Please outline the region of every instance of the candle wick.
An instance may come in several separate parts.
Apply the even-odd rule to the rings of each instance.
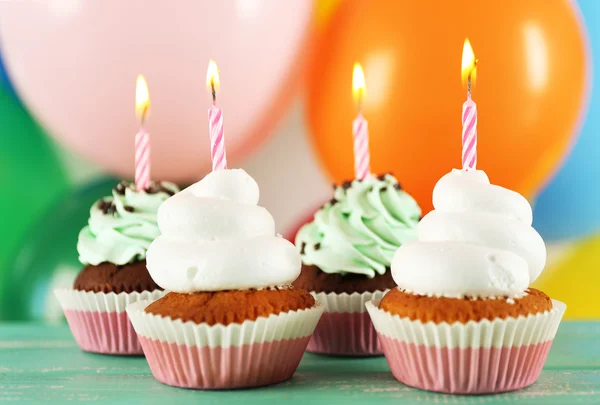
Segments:
[[[361,92],[359,95],[357,102],[358,116],[362,115],[363,105],[362,89]]]
[[[148,105],[145,105],[143,110],[142,111],[140,119],[140,123],[142,127],[143,126],[145,122],[146,117],[148,110]]]
[[[214,78],[211,78],[211,86],[212,96],[213,104],[217,103],[216,102],[216,93],[214,81]]]
[[[472,85],[471,74],[469,73],[467,81],[467,84],[468,98],[471,99],[472,91]]]

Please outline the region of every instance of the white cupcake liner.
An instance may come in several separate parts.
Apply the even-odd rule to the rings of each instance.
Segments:
[[[197,324],[190,321],[186,322],[148,313],[143,310],[153,301],[146,300],[134,303],[127,307],[127,312],[136,331],[153,374],[156,379],[166,384],[180,387],[200,389],[227,389],[262,386],[281,382],[292,377],[301,359],[307,344],[324,310],[323,306],[318,303],[314,308],[261,317],[254,321],[249,320],[239,324],[219,325]]]
[[[159,290],[128,293],[98,293],[81,291],[70,289],[58,289],[55,293],[63,309],[72,333],[77,343],[83,350],[97,353],[121,355],[140,355],[144,353],[125,311],[127,305],[141,299],[147,298],[158,299],[166,293]]]
[[[113,292],[108,293],[76,290],[62,288],[64,289],[56,289],[54,292],[61,305],[63,310],[103,312],[125,312],[126,305],[142,300],[155,300],[162,297],[167,292],[160,290],[127,293],[123,292],[118,294]]]
[[[426,390],[448,393],[475,394],[496,393],[524,388],[536,381],[541,372],[566,307],[564,303],[553,300],[553,309],[543,313],[515,318],[475,321],[436,324],[432,322],[425,323],[400,317],[379,309],[379,299],[366,304],[378,334],[380,343],[393,375],[404,384]]]
[[[382,291],[378,290],[373,292],[366,292],[360,293],[356,292],[351,294],[345,293],[337,294],[339,293],[310,292],[316,299],[324,305],[327,312],[340,313],[361,313],[366,312],[365,304],[372,300],[381,300],[388,290]]]
[[[317,302],[314,308],[287,312],[258,318],[254,321],[248,320],[241,324],[233,323],[226,326],[220,325],[197,324],[191,321],[185,322],[145,312],[145,308],[155,300],[144,300],[132,304],[127,307],[127,313],[138,335],[151,339],[182,345],[202,347],[219,347],[240,346],[250,344],[298,338],[308,336],[312,334],[325,308]]]
[[[470,321],[465,324],[458,322],[452,324],[444,323],[423,322],[400,317],[379,309],[379,300],[374,300],[366,304],[367,309],[378,333],[402,342],[412,343],[418,345],[454,348],[466,348],[519,346],[539,343],[553,339],[566,308],[565,303],[553,300],[553,309],[543,313],[515,318],[475,321]]]

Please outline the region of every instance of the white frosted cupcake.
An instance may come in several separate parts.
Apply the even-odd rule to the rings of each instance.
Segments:
[[[309,293],[290,286],[300,272],[301,260],[293,244],[275,234],[274,220],[267,210],[258,206],[259,190],[255,181],[244,170],[213,171],[202,180],[169,199],[159,209],[158,222],[162,235],[153,242],[148,251],[148,268],[154,280],[170,292],[158,301],[144,301],[128,306],[127,310],[155,378],[165,384],[189,388],[208,389],[226,389],[270,385],[292,378],[323,309]]]
[[[418,226],[418,241],[405,244],[398,249],[392,261],[392,276],[399,287],[388,292],[381,301],[375,299],[367,305],[392,373],[400,382],[422,389],[442,392],[479,394],[501,392],[523,388],[535,382],[542,369],[566,306],[529,287],[545,267],[546,251],[543,240],[532,227],[532,209],[526,199],[518,193],[490,183],[486,174],[479,170],[454,170],[438,181],[433,193],[434,210],[424,217]]]

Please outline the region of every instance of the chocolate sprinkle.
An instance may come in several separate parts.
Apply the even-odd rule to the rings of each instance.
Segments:
[[[380,192],[387,192],[388,190],[388,188],[386,187],[384,187],[380,189]]]
[[[173,191],[163,186],[162,183],[156,182],[152,182],[149,187],[146,191],[150,194],[156,194],[162,192],[163,192],[171,196],[175,194]]]
[[[329,202],[329,204],[334,205],[339,202],[338,201],[336,198],[332,198]]]
[[[379,175],[378,178],[377,176],[378,180],[383,181],[386,179],[386,174],[381,174],[383,175]]]
[[[400,183],[396,183],[394,186],[395,189],[398,190],[402,190],[402,187]]]
[[[111,203],[113,202],[109,201],[103,199],[101,200],[100,200],[98,204],[98,208],[102,211],[104,215],[111,214],[111,215],[115,213],[116,211],[116,207]]]
[[[305,254],[306,242],[303,242],[301,243],[300,254],[303,255]]]
[[[372,187],[371,185],[368,190],[370,192],[372,192],[374,189],[373,185]]]
[[[345,181],[342,183],[342,187],[346,190],[348,189],[352,186],[352,182],[350,181]]]
[[[125,194],[125,190],[128,186],[128,183],[124,181],[121,181],[120,183],[116,185],[113,189],[116,193],[120,195],[124,195]]]
[[[317,250],[319,250],[321,246],[321,243],[318,243],[314,245],[314,249]]]
[[[124,206],[124,209],[129,212],[133,212],[135,211],[134,207],[127,205],[128,206]]]

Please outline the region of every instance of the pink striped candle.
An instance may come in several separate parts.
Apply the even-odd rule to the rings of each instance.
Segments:
[[[355,167],[355,174],[357,179],[363,180],[370,174],[370,153],[369,146],[368,123],[360,112],[353,122],[354,147]]]
[[[144,128],[143,125],[149,110],[150,102],[148,88],[145,80],[143,76],[139,74],[136,84],[136,113],[140,120],[140,128],[135,138],[135,184],[137,190],[146,190],[150,185],[150,140],[149,135]]]
[[[135,184],[137,190],[147,190],[150,184],[150,142],[149,135],[142,126],[135,138]]]
[[[469,92],[467,100],[463,105],[462,120],[462,160],[463,170],[475,170],[477,163],[477,108],[475,103],[472,99]]]
[[[466,78],[467,86],[467,101],[463,104],[462,117],[462,162],[463,170],[476,170],[477,160],[477,108],[475,103],[472,99],[472,82],[475,78],[477,61],[468,39],[466,39],[463,46],[462,65],[462,72],[463,84]]]
[[[207,87],[210,87],[212,95],[213,105],[208,109],[209,128],[211,149],[212,167],[213,171],[218,170],[227,169],[227,164],[222,111],[216,106],[216,92],[219,85],[220,85],[218,68],[215,62],[211,60],[209,63],[207,73]]]
[[[355,169],[355,175],[357,179],[362,180],[366,178],[370,173],[370,153],[369,144],[368,123],[362,114],[362,103],[366,87],[363,70],[359,63],[355,63],[353,73],[353,94],[358,106],[358,115],[353,122],[354,151]]]

